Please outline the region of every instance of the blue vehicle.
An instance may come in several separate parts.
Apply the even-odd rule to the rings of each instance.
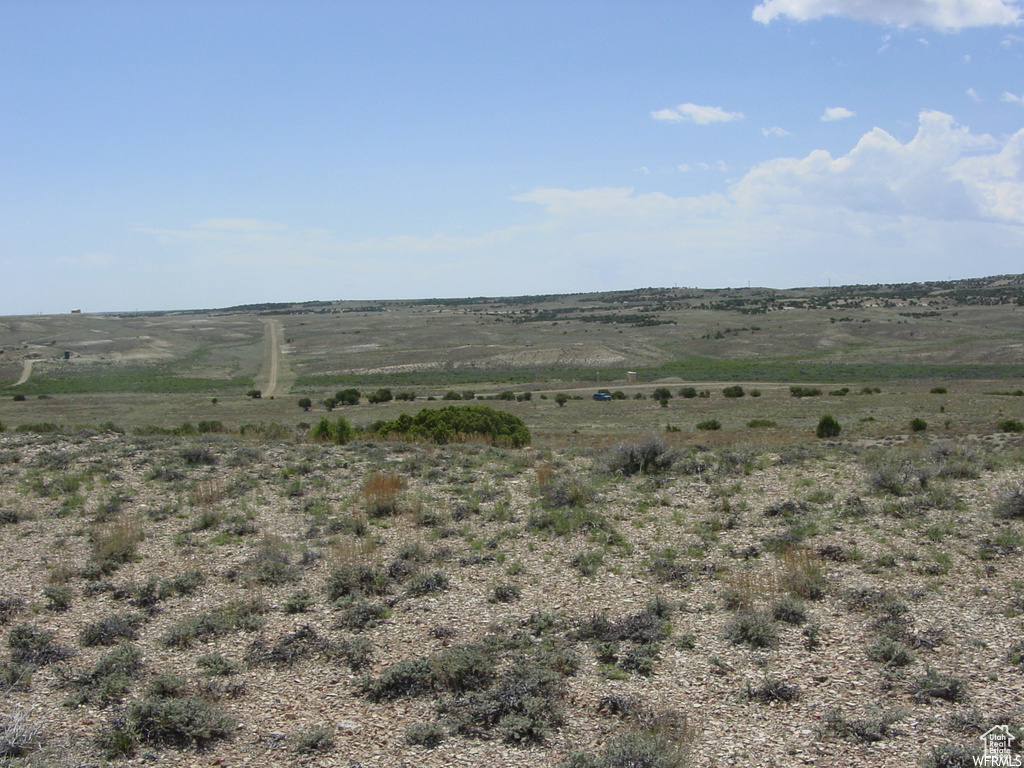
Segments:
[[[593,395],[593,399],[597,401],[609,401],[613,399],[610,394],[600,392]]]

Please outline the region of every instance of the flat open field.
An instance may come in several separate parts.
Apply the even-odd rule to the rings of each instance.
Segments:
[[[534,766],[541,768],[678,768],[682,766],[961,766],[983,756],[985,735],[1011,735],[1014,761],[1024,740],[1024,336],[1020,276],[953,283],[764,292],[663,290],[522,299],[268,306],[196,313],[0,318],[0,538],[0,764],[70,768],[83,765]],[[467,402],[518,417],[533,436],[528,446],[408,443],[374,433],[375,424]],[[311,427],[343,417],[357,432],[347,444],[314,441]],[[324,404],[350,387],[361,390],[357,405]],[[842,427],[838,435],[815,436],[826,413]],[[367,397],[383,387],[396,397],[373,405]]]

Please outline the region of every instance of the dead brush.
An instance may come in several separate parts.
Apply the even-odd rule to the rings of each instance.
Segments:
[[[222,481],[211,479],[197,481],[190,494],[190,500],[193,506],[200,508],[208,508],[220,502],[224,499],[225,495],[224,485]]]
[[[755,571],[751,570],[738,570],[727,574],[725,578],[727,586],[723,596],[727,608],[731,610],[752,610],[759,605],[771,603],[786,591],[783,585],[780,574],[772,570]]]
[[[365,506],[366,513],[371,517],[385,517],[397,514],[400,510],[401,495],[407,489],[405,480],[393,472],[373,472],[362,485],[361,491]]]
[[[535,469],[535,475],[538,488],[542,491],[552,484],[554,477],[554,468],[550,463],[546,463],[539,466]]]
[[[807,547],[788,547],[782,551],[779,558],[782,569],[781,581],[786,591],[795,596],[811,600],[817,600],[824,597],[827,582],[823,575],[820,557]]]

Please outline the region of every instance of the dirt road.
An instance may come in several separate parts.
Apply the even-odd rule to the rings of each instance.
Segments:
[[[282,348],[284,341],[283,329],[280,321],[275,319],[264,319],[266,333],[264,337],[265,353],[264,360],[257,381],[257,386],[261,391],[264,397],[271,397],[277,394],[286,394],[291,385],[293,378],[287,364],[283,359]]]
[[[27,359],[23,361],[23,369],[20,378],[15,383],[9,386],[18,386],[26,382],[30,378],[35,360],[31,359]]]

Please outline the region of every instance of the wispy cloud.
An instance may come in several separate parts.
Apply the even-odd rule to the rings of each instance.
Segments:
[[[822,122],[829,122],[842,120],[850,118],[854,116],[856,113],[844,107],[827,107],[820,119]]]
[[[1001,99],[1005,102],[1017,104],[1024,105],[1024,95],[1018,96],[1008,92],[1004,92]]]
[[[728,122],[745,119],[742,112],[728,112],[720,107],[702,106],[691,103],[685,103],[673,108],[667,108],[651,112],[651,117],[656,120],[675,122],[690,122],[700,125],[704,125],[719,122]]]
[[[808,21],[830,16],[843,16],[859,21],[902,27],[924,26],[948,32],[974,27],[1014,25],[1021,22],[1024,12],[1018,0],[763,0],[753,9],[752,18],[756,21],[766,24],[782,16],[798,21]]]
[[[969,87],[966,92],[967,96],[977,103],[983,101],[982,97],[977,93],[973,87]]]
[[[790,132],[780,127],[775,126],[770,128],[762,128],[762,134],[766,137],[772,136],[777,137],[786,137],[791,135]]]

